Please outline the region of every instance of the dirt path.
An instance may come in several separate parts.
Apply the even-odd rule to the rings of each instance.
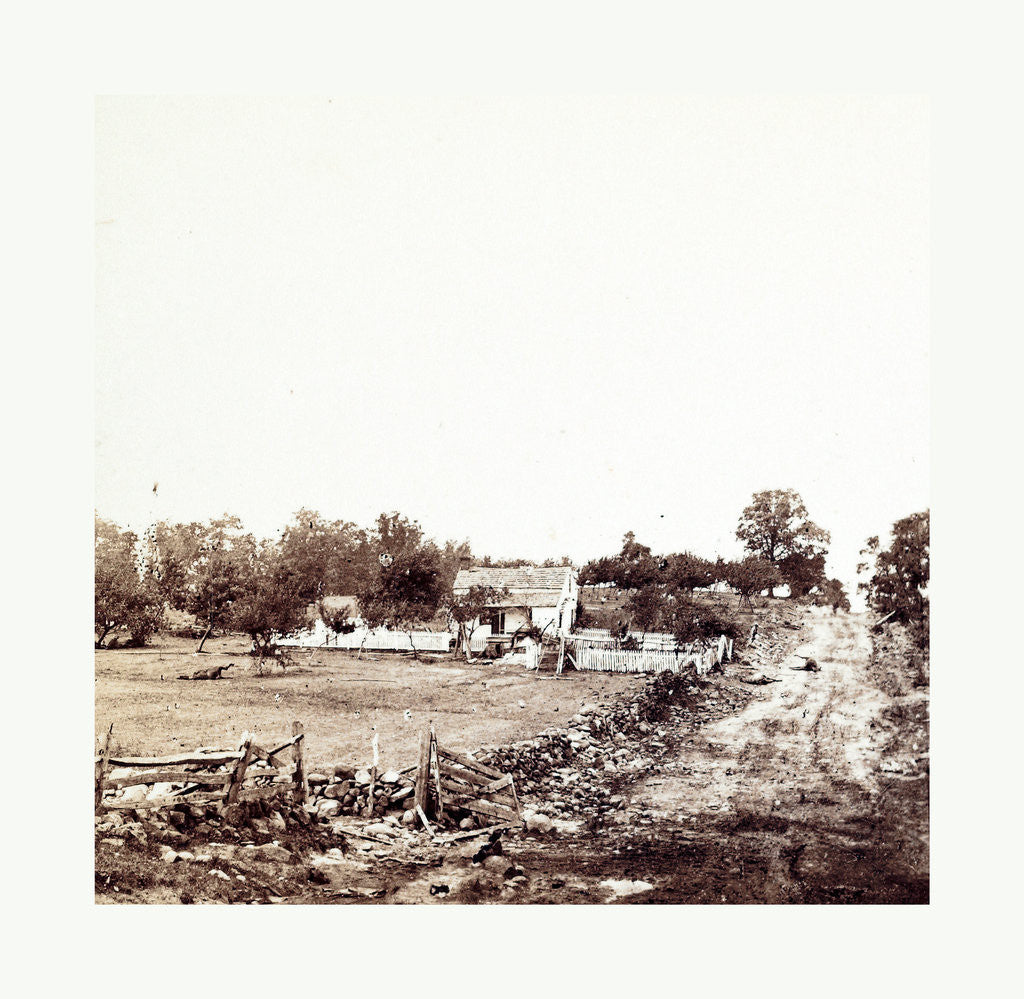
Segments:
[[[678,732],[679,752],[653,776],[632,788],[630,806],[620,827],[601,831],[575,845],[570,875],[559,871],[558,847],[521,858],[549,869],[550,894],[541,889],[530,901],[727,902],[925,902],[928,898],[927,692],[918,690],[896,696],[885,691],[891,670],[904,668],[900,662],[878,668],[865,621],[857,616],[814,615],[811,637],[772,672],[781,682],[755,689],[760,695],[737,712],[699,728]],[[632,894],[600,882],[640,881],[650,886]],[[816,673],[794,670],[806,662],[798,656],[814,657],[821,669]]]

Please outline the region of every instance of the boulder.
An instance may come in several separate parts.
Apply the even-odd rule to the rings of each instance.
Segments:
[[[379,779],[382,784],[398,784],[401,780],[401,776],[396,770],[388,770]]]
[[[553,827],[552,821],[547,815],[537,812],[528,812],[523,815],[527,830],[528,832],[537,832],[543,834],[550,832]]]
[[[483,864],[486,869],[502,875],[503,876],[512,866],[505,856],[493,854],[484,858]]]
[[[398,830],[393,826],[384,822],[370,824],[365,827],[364,831],[367,835],[380,837],[384,837],[390,839],[398,834]]]
[[[361,769],[355,773],[354,778],[355,782],[359,785],[364,786],[370,784],[371,776],[369,771],[365,769]]]
[[[270,843],[250,848],[259,858],[268,861],[282,863],[287,863],[291,862],[295,859],[293,854],[285,848],[272,843]]]
[[[327,783],[328,779],[326,775],[316,772],[308,774],[307,780],[310,785],[322,785]]]
[[[236,803],[226,806],[223,817],[225,822],[230,825],[235,826],[244,825],[247,819],[246,811],[242,805]]]
[[[341,811],[342,806],[339,801],[330,799],[325,799],[320,801],[317,807],[317,814],[324,819],[338,815]]]

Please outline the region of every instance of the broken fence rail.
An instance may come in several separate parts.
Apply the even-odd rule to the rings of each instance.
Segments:
[[[418,775],[416,801],[422,822],[426,818],[423,813],[432,797],[434,819],[443,822],[446,813],[466,812],[486,821],[517,825],[523,821],[513,777],[474,759],[470,756],[440,746],[431,725],[424,733],[421,742],[421,757]]]
[[[192,804],[228,804],[284,795],[298,805],[306,800],[307,788],[303,760],[303,726],[297,720],[292,727],[292,737],[270,751],[257,746],[249,732],[243,733],[238,751],[222,750],[198,751],[161,757],[140,757],[112,754],[109,749],[112,726],[106,732],[95,762],[95,810],[148,810]],[[106,791],[161,783],[185,785],[162,795],[142,798],[104,797]],[[279,755],[290,748],[291,767]],[[122,771],[112,775],[108,772],[112,767]]]

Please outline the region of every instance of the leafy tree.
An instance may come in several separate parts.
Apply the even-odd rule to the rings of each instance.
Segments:
[[[674,635],[679,644],[697,643],[706,645],[723,634],[734,639],[740,637],[741,629],[737,622],[727,613],[716,604],[705,601],[697,601],[684,594],[678,594],[667,604],[662,626]]]
[[[623,589],[637,589],[644,586],[666,582],[665,571],[668,567],[668,560],[653,554],[650,548],[637,542],[634,533],[630,531],[624,536],[622,548],[618,555],[610,558],[606,557],[591,561],[582,568],[579,578],[580,585],[591,585],[610,581]]]
[[[760,556],[749,556],[740,561],[724,562],[719,571],[722,578],[740,597],[740,604],[745,603],[752,608],[752,596],[771,589],[780,582],[780,574],[777,567]]]
[[[148,560],[151,573],[161,594],[171,606],[193,615],[206,627],[196,651],[201,654],[206,640],[215,628],[228,624],[232,605],[243,593],[243,581],[250,569],[255,552],[255,542],[251,535],[242,533],[242,524],[237,517],[226,514],[221,518],[204,523],[178,524],[159,524],[153,534],[154,546]]]
[[[445,594],[441,552],[433,542],[424,541],[421,526],[396,513],[379,515],[371,542],[378,550],[378,564],[375,574],[357,592],[361,616],[369,628],[385,626],[408,633],[413,654],[417,655],[411,632],[415,622],[428,620],[435,614]]]
[[[790,488],[757,492],[742,513],[736,533],[748,551],[779,567],[783,582],[795,581],[797,588],[803,585],[808,573],[805,563],[826,552],[830,534],[811,521],[800,494]],[[775,595],[770,586],[769,596]]]
[[[813,598],[815,606],[831,606],[834,615],[839,609],[849,613],[851,606],[850,602],[845,590],[844,584],[838,579],[826,579],[824,583],[819,586]]]
[[[441,563],[442,587],[445,592],[451,591],[460,568],[464,561],[472,561],[471,547],[468,541],[456,542],[449,539],[441,553]]]
[[[580,586],[587,586],[615,582],[618,577],[618,563],[615,558],[606,556],[588,562],[582,566],[578,579]]]
[[[293,571],[279,548],[265,543],[257,547],[248,563],[239,566],[238,593],[231,606],[230,626],[251,636],[260,672],[266,658],[275,654],[277,639],[302,629],[306,623],[307,592],[306,581]]]
[[[134,644],[145,645],[158,628],[162,617],[162,601],[153,582],[140,571],[140,559],[138,555],[138,538],[133,532],[120,530],[117,524],[95,517],[94,605],[95,645],[99,649],[111,631],[123,628],[128,631]]]
[[[456,624],[458,632],[457,647],[463,648],[467,661],[471,656],[471,640],[486,609],[506,599],[509,594],[508,589],[483,586],[471,586],[466,593],[451,598],[447,607],[448,614]]]
[[[664,622],[668,608],[668,596],[664,587],[648,584],[638,589],[631,594],[625,605],[625,610],[629,618],[630,631],[640,631],[645,638],[647,632],[658,630]]]
[[[667,566],[665,571],[670,585],[674,588],[690,592],[699,587],[706,587],[714,584],[717,580],[717,570],[716,563],[688,552],[666,556]]]
[[[893,524],[892,540],[888,548],[882,549],[878,536],[870,538],[861,553],[867,559],[858,566],[858,572],[872,572],[868,581],[859,583],[858,589],[866,593],[869,606],[882,616],[892,613],[895,620],[914,626],[919,641],[923,646],[928,642],[929,606],[928,589],[930,577],[930,511],[926,510],[901,519]]]
[[[823,586],[826,579],[824,554],[819,553],[809,556],[793,554],[778,562],[779,580],[788,584],[792,598],[798,599],[806,597],[814,588]]]
[[[354,524],[346,521],[325,519],[319,513],[303,508],[296,512],[294,522],[287,526],[281,537],[279,548],[281,558],[294,578],[307,603],[313,603],[326,594],[352,593],[372,572],[372,559],[366,541],[366,534]]]

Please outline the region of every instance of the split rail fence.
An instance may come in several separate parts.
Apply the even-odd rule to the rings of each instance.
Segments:
[[[250,733],[244,732],[238,750],[201,750],[161,757],[135,757],[110,754],[109,747],[113,725],[106,733],[95,761],[95,810],[148,810],[192,804],[210,804],[227,805],[264,798],[284,796],[299,805],[307,799],[307,786],[303,762],[303,725],[296,721],[292,727],[292,737],[273,749],[266,750],[257,745]],[[146,798],[104,797],[107,791],[142,785],[155,785],[163,783],[184,785],[165,794]],[[281,754],[290,749],[290,764]],[[110,768],[118,768],[118,773],[110,774]]]
[[[490,824],[501,823],[511,825],[522,823],[522,816],[513,777],[463,754],[440,747],[432,726],[423,733],[419,770],[416,783],[416,807],[422,821],[426,819],[425,811],[432,802],[435,819],[442,821],[447,813],[468,812]]]

